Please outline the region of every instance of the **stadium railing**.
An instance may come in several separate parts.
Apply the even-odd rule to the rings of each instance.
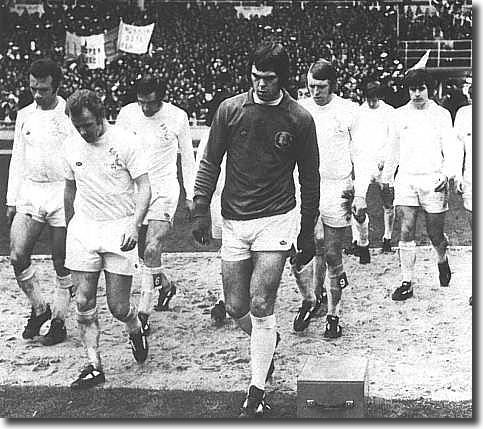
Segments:
[[[14,123],[8,122],[0,121],[0,155],[7,155],[11,153],[12,146],[14,135]],[[192,125],[190,127],[192,138],[194,150],[198,147],[200,140],[207,137],[209,131],[209,127],[204,125]]]
[[[472,68],[472,40],[466,39],[461,40],[419,40],[399,41],[398,49],[400,56],[403,60],[405,69],[414,65],[425,53],[429,49],[431,50],[429,59],[427,63],[427,67],[432,68]]]

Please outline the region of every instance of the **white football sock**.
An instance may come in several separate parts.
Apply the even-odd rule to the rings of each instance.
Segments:
[[[389,209],[385,208],[384,209],[384,234],[383,238],[386,239],[390,240],[392,237],[393,228],[394,224],[394,208]]]
[[[416,245],[415,241],[411,241],[407,242],[403,241],[399,241],[400,262],[401,266],[402,282],[412,282],[413,278],[413,274],[416,258]]]
[[[250,345],[251,365],[252,375],[251,384],[262,390],[265,390],[265,382],[270,365],[274,354],[276,343],[276,320],[275,315],[268,316],[259,318],[251,315],[252,325],[252,333],[250,339]]]
[[[84,312],[77,311],[77,318],[81,340],[85,348],[89,363],[90,363],[97,369],[102,369],[99,351],[99,341],[100,331],[97,312],[97,308],[96,307],[92,309]]]

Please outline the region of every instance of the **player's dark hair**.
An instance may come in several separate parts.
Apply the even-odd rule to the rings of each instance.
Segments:
[[[37,79],[44,79],[51,75],[52,78],[52,86],[54,91],[57,90],[63,77],[62,71],[59,65],[55,62],[49,58],[43,58],[35,61],[30,65],[29,72],[30,75]]]
[[[406,74],[404,79],[404,83],[406,88],[413,88],[418,87],[422,85],[427,85],[429,97],[433,94],[434,88],[434,82],[430,73],[425,69],[415,69],[413,70],[409,70]]]
[[[332,93],[336,91],[337,83],[337,72],[334,66],[328,61],[324,59],[320,59],[310,65],[308,72],[312,75],[313,79],[320,80],[329,80],[330,90]]]
[[[96,95],[94,91],[86,89],[80,89],[82,90],[77,90],[67,99],[66,103],[66,107],[65,111],[68,116],[78,116],[82,113],[83,109],[89,110],[95,117],[98,124],[102,122],[105,117],[105,108],[100,98]]]
[[[381,98],[382,94],[382,86],[380,82],[378,80],[374,79],[369,79],[364,86],[363,92],[366,99],[377,98]]]
[[[164,98],[166,90],[166,81],[156,78],[152,76],[148,75],[143,77],[136,82],[136,94],[144,96],[148,95],[154,92],[158,100],[162,100]]]
[[[281,87],[285,88],[288,86],[290,65],[289,67],[289,58],[285,49],[281,44],[274,41],[264,41],[258,45],[253,54],[250,63],[249,75],[251,75],[251,69],[253,65],[260,71],[266,72],[269,71],[276,73],[279,79]]]

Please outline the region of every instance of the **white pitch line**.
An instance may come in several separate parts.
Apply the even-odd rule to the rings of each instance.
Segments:
[[[170,259],[173,258],[197,258],[220,257],[220,252],[215,252],[209,251],[211,252],[167,252],[162,254],[162,257]],[[467,251],[473,247],[471,246],[450,246],[449,249],[450,254],[453,251],[458,252],[463,251]],[[33,255],[32,258],[34,260],[45,260],[51,259],[51,255]],[[0,262],[4,262],[10,259],[6,256],[0,256]],[[431,249],[433,246],[418,246],[419,249]],[[398,250],[398,247],[393,247],[394,250]]]

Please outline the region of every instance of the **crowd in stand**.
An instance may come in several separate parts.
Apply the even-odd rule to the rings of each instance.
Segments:
[[[228,92],[235,93],[248,88],[247,70],[243,69],[248,54],[261,38],[273,37],[283,42],[290,53],[292,68],[290,85],[295,96],[298,88],[304,87],[308,65],[318,58],[325,58],[333,62],[341,72],[338,84],[341,96],[360,102],[362,98],[362,86],[365,77],[377,75],[389,86],[391,95],[397,94],[397,78],[403,72],[403,66],[397,54],[396,13],[394,6],[376,7],[368,3],[361,5],[309,2],[292,4],[272,2],[274,6],[271,15],[248,19],[238,15],[233,5],[209,2],[199,3],[148,3],[145,11],[125,2],[84,0],[75,2],[75,6],[44,2],[44,15],[9,12],[7,5],[0,6],[0,121],[10,118],[6,108],[14,101],[20,108],[31,101],[28,89],[27,70],[29,62],[39,57],[48,56],[64,64],[65,77],[59,94],[66,97],[80,87],[95,89],[102,93],[108,112],[108,117],[114,119],[122,106],[133,100],[132,86],[137,77],[147,72],[164,77],[167,81],[167,100],[185,109],[191,118],[204,118],[212,100],[221,86]],[[81,35],[96,34],[116,27],[121,16],[124,22],[140,25],[155,22],[151,55],[123,54],[103,69],[90,70],[80,61],[66,62],[64,56],[65,32],[69,31]],[[400,17],[400,39],[471,39],[471,15],[457,2],[450,3],[435,0],[436,14],[409,9]],[[392,96],[395,105],[403,102]]]

